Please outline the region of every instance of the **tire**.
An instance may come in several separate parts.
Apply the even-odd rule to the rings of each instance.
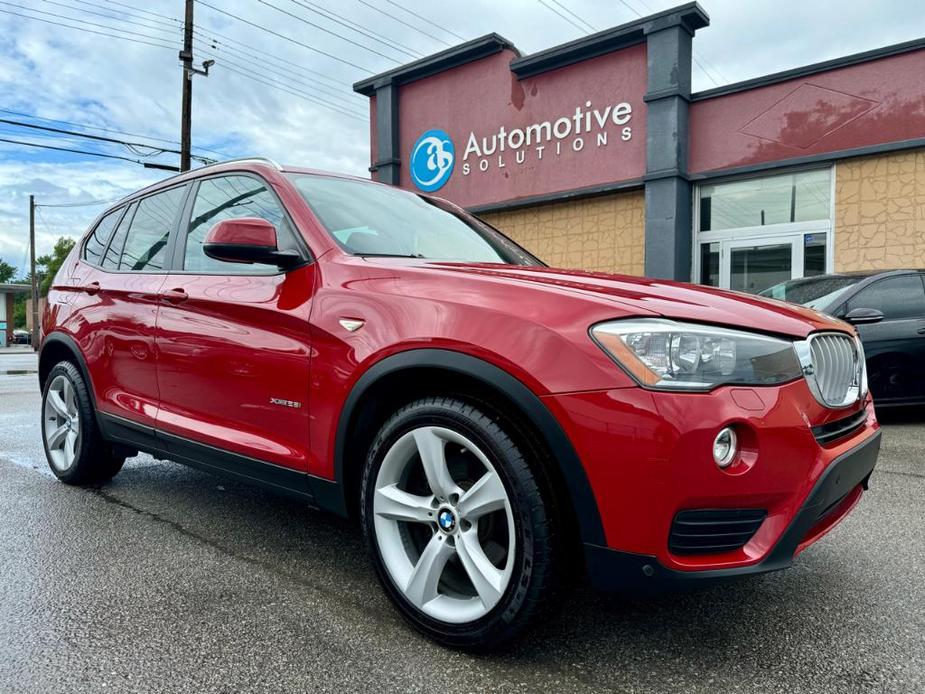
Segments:
[[[42,400],[42,435],[46,458],[52,471],[59,480],[71,485],[94,485],[108,481],[122,469],[125,458],[115,453],[113,446],[102,438],[87,384],[77,367],[70,362],[62,361],[54,366],[47,377]]]
[[[368,454],[363,473],[360,509],[365,539],[381,584],[404,618],[418,630],[443,645],[469,650],[488,650],[512,640],[552,601],[548,599],[557,586],[558,533],[532,469],[501,423],[472,405],[454,398],[424,398],[401,408],[383,425]]]

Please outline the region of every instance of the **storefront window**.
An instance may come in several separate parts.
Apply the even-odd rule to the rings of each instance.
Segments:
[[[831,169],[823,169],[701,186],[700,190],[699,231],[710,231],[829,219],[831,211]]]
[[[701,272],[700,283],[705,285],[718,287],[720,283],[720,243],[705,243],[701,245],[701,260],[700,264]]]
[[[825,274],[826,270],[826,257],[827,237],[826,233],[804,234],[804,243],[803,276],[806,277]]]

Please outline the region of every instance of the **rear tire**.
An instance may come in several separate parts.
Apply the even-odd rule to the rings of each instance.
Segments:
[[[126,457],[116,454],[112,445],[102,438],[86,381],[74,364],[63,360],[54,366],[47,377],[42,400],[42,435],[47,460],[52,471],[59,480],[72,485],[92,485],[107,481],[120,471]]]
[[[382,427],[367,456],[362,483],[361,512],[365,538],[381,584],[404,618],[418,630],[443,645],[472,650],[494,648],[514,638],[542,611],[555,587],[558,535],[532,469],[502,424],[466,402],[450,398],[434,397],[418,400],[398,410]]]

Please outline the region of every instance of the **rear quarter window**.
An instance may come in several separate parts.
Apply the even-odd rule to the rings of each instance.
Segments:
[[[102,217],[85,242],[81,258],[92,265],[97,266],[101,264],[102,257],[125,208],[119,208]]]

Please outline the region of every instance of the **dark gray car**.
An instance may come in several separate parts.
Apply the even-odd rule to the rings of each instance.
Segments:
[[[891,270],[820,275],[781,283],[763,291],[761,295],[809,306],[856,325],[866,353],[870,387],[876,406],[915,404],[925,403],[925,270]]]

